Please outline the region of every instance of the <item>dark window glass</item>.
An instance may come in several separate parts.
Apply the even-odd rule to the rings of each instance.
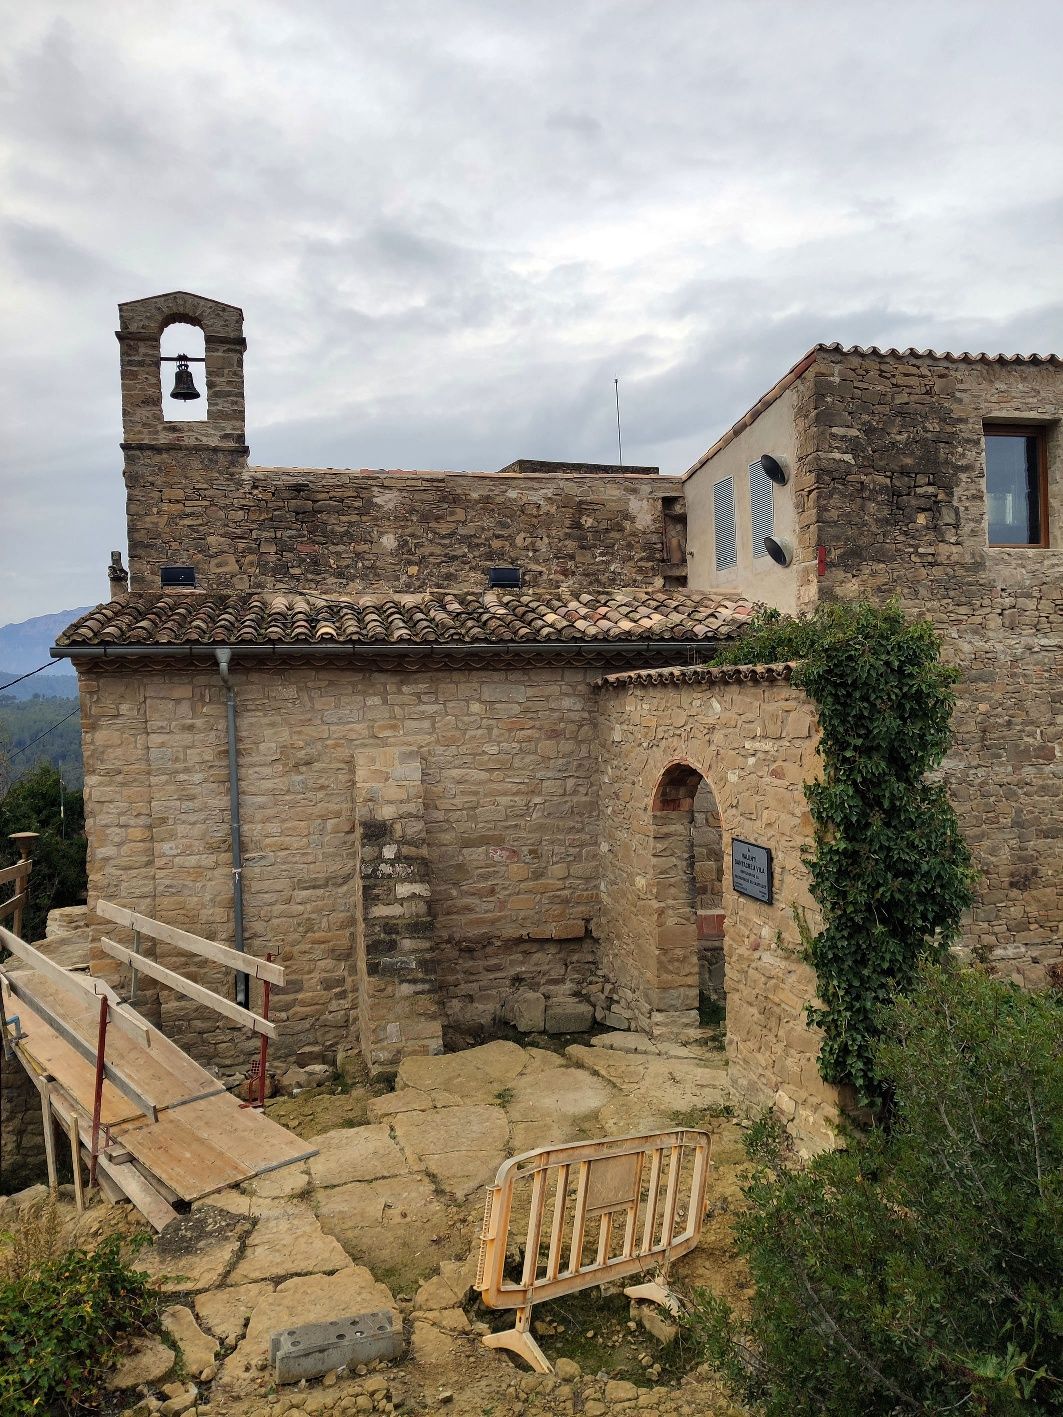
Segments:
[[[989,543],[996,545],[1042,545],[1040,437],[1036,434],[986,432],[986,463]]]

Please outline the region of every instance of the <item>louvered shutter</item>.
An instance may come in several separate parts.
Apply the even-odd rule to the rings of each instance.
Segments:
[[[735,567],[737,563],[736,529],[733,478],[727,478],[713,484],[713,501],[715,565],[717,571],[722,571]]]
[[[767,557],[767,553],[764,546],[764,538],[774,534],[773,484],[764,471],[761,462],[758,460],[748,465],[752,539],[753,558]]]

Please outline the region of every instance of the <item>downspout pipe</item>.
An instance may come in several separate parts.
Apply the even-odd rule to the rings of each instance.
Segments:
[[[241,953],[245,952],[243,908],[241,829],[237,745],[236,695],[229,671],[232,653],[230,646],[217,646],[215,653],[221,679],[227,693],[227,728],[232,876],[235,948]],[[245,1008],[250,1008],[250,976],[246,973],[239,973],[235,980],[235,1002]]]

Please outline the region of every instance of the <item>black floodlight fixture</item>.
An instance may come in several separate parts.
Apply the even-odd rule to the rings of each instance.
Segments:
[[[772,536],[765,536],[763,543],[766,552],[775,563],[786,568],[791,564],[793,557],[793,547],[786,539],[778,539]]]
[[[516,567],[491,567],[488,574],[489,586],[493,588],[503,588],[520,589],[522,582],[520,569]]]
[[[196,588],[196,574],[193,566],[178,566],[162,566],[160,574],[162,588],[175,587]]]
[[[771,455],[766,453],[760,455],[760,462],[763,473],[774,483],[781,486],[786,484],[789,478],[789,474],[781,462]]]

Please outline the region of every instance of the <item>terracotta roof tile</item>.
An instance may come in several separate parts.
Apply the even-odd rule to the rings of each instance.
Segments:
[[[752,612],[752,606],[741,599],[688,591],[631,590],[569,596],[561,592],[447,592],[338,598],[270,591],[235,594],[199,592],[132,594],[99,606],[69,626],[57,640],[57,647],[76,650],[80,646],[211,646],[220,644],[357,645],[595,644],[654,641],[699,642],[733,637]]]
[[[767,664],[710,666],[706,665],[678,666],[626,671],[604,676],[595,683],[597,687],[609,689],[635,685],[764,682],[788,682],[796,661]]]

